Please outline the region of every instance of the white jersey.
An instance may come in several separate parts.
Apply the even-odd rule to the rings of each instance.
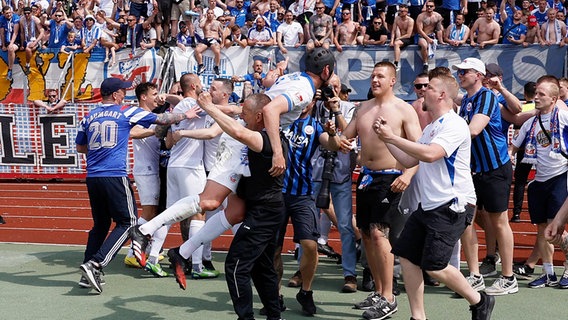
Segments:
[[[159,175],[160,142],[158,138],[154,135],[141,139],[132,139],[133,146],[134,162],[133,175]],[[149,127],[154,129],[155,124]]]
[[[172,147],[168,167],[201,168],[203,165],[204,142],[200,140],[187,138],[182,138]],[[206,117],[204,113],[200,118],[196,118],[189,120],[184,120],[177,124],[173,124],[171,127],[171,131],[200,129],[204,128]],[[172,113],[184,113],[197,105],[196,100],[188,97],[179,102],[175,107]]]
[[[563,157],[560,159],[555,159],[550,156],[552,146],[537,121],[535,129],[536,151],[537,159],[536,168],[535,181],[542,182],[562,174],[568,170],[568,161]],[[531,127],[536,117],[532,117],[523,124],[518,132],[514,137],[512,143],[514,146],[518,148],[524,144],[526,136],[530,134]],[[563,110],[558,110],[558,117],[559,127],[562,131],[568,124],[568,112]],[[543,126],[550,134],[550,120],[552,112],[550,113],[541,115],[541,118]]]
[[[476,197],[470,169],[471,143],[470,133],[466,122],[453,111],[450,111],[425,127],[422,135],[418,142],[422,144],[439,144],[445,151],[446,155],[437,161],[430,163],[420,161],[418,171],[414,178],[418,181],[419,188],[419,197],[423,210],[432,210],[456,198],[458,208],[453,209],[459,212],[464,210],[467,203],[476,204]]]
[[[299,22],[294,21],[290,24],[285,22],[279,25],[277,29],[277,32],[282,34],[282,42],[284,46],[293,46],[299,42],[299,33],[303,33],[303,29]]]
[[[280,95],[286,98],[288,102],[288,112],[281,115],[280,118],[280,125],[283,130],[288,127],[298,118],[302,111],[308,104],[312,102],[316,89],[310,76],[302,72],[297,72],[285,75],[278,78],[271,88],[268,89],[265,93],[271,99],[273,99]]]
[[[206,171],[211,171],[215,163],[215,157],[219,143],[221,135],[218,136],[211,139],[204,140],[204,153],[203,158]],[[207,114],[205,121],[205,128],[209,128],[215,124],[215,120]]]

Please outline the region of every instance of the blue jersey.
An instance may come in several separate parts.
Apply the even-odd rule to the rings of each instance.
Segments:
[[[513,43],[509,41],[509,37],[511,37],[515,40],[520,40],[521,35],[526,35],[527,31],[527,26],[521,23],[517,24],[513,23],[512,17],[509,16],[506,20],[503,26],[503,39],[502,43],[505,44],[509,44]]]
[[[248,7],[245,1],[245,5],[239,10],[238,8],[229,6],[228,9],[230,11],[230,15],[235,17],[235,21],[234,23],[240,27],[244,27],[246,20],[246,16],[248,12]]]
[[[319,145],[319,137],[324,131],[320,123],[309,115],[308,118],[298,119],[289,127],[283,131],[283,135],[287,141],[288,151],[287,167],[285,173],[283,189],[283,193],[296,196],[307,195],[313,194],[312,185],[312,170],[311,159]]]
[[[2,14],[0,17],[0,29],[4,29],[4,42],[6,45],[9,44],[12,39],[14,31],[14,26],[18,24],[20,20],[20,16],[17,14],[13,13],[12,17],[9,21]],[[14,40],[14,44],[20,45],[19,40],[19,34],[16,35],[16,40]]]
[[[50,34],[49,39],[48,48],[60,48],[63,44],[67,37],[67,35],[70,30],[66,23],[60,24],[62,25],[57,25],[56,21],[54,20],[50,20]]]
[[[461,8],[460,0],[443,0],[442,3],[441,7],[450,10],[460,10]]]
[[[127,157],[128,142],[130,134],[130,129],[136,125],[140,125],[146,128],[157,121],[157,115],[137,107],[133,107],[105,104],[97,107],[81,120],[76,140],[76,145],[86,145],[88,149],[87,156],[87,177],[123,177],[127,176],[127,167],[126,163]]]
[[[460,111],[460,116],[469,124],[474,115],[479,114],[486,115],[490,120],[483,130],[472,140],[472,147],[471,168],[473,172],[487,172],[496,169],[509,162],[510,160],[507,150],[507,140],[501,129],[501,115],[498,100],[495,94],[483,86],[480,90],[470,97],[466,95],[462,100]]]

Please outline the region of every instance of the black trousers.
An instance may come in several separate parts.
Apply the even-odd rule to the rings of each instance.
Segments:
[[[280,206],[252,206],[247,208],[245,219],[235,235],[226,258],[225,265],[226,280],[235,311],[239,319],[254,319],[253,302],[253,296],[251,284],[252,279],[261,301],[267,312],[267,319],[280,319],[278,280],[273,261],[279,230],[284,221],[284,204]]]
[[[514,172],[513,200],[513,214],[520,214],[522,210],[522,205],[524,197],[525,189],[528,179],[528,177],[532,168],[532,164],[521,163],[522,159],[523,159],[525,150],[523,148],[518,151],[516,155],[517,162]]]

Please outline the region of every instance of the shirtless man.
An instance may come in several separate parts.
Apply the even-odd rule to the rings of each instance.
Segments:
[[[427,73],[421,73],[416,76],[414,83],[414,91],[418,99],[411,104],[417,113],[421,129],[424,129],[432,120],[431,116],[423,107],[424,95],[426,91],[427,87],[429,83],[429,78]]]
[[[195,57],[198,64],[197,74],[200,75],[205,71],[205,66],[203,63],[203,58],[202,53],[209,48],[213,51],[215,60],[214,71],[216,75],[220,74],[219,68],[220,62],[221,39],[222,33],[221,23],[217,20],[216,21],[214,10],[208,10],[206,14],[202,19],[199,24],[204,33],[204,38],[201,43],[197,44],[195,51]]]
[[[444,45],[443,34],[444,29],[442,23],[443,19],[441,15],[434,11],[435,5],[434,0],[428,0],[425,6],[427,10],[419,14],[416,20],[416,30],[418,34],[418,42],[424,66],[424,72],[428,71],[429,50],[429,46],[435,46],[437,42]]]
[[[476,20],[471,29],[470,34],[470,42],[471,46],[479,46],[480,49],[482,49],[487,45],[493,44],[497,44],[498,42],[501,31],[500,25],[494,20],[494,16],[495,12],[492,8],[486,8],[484,17]],[[477,34],[477,40],[475,38]]]
[[[348,8],[342,8],[342,22],[338,26],[337,24],[334,40],[335,45],[338,52],[342,52],[342,45],[354,45],[359,42],[357,40],[357,36],[361,30],[361,27],[359,23],[353,21],[351,17],[351,10]]]
[[[316,47],[322,47],[328,50],[332,41],[333,27],[333,21],[332,17],[324,13],[325,7],[324,3],[319,3],[315,6],[316,14],[312,15],[309,20],[309,32],[310,38],[306,45],[306,51],[308,52],[312,51]]]
[[[470,31],[468,26],[464,24],[465,17],[462,13],[458,13],[455,17],[454,23],[449,25],[445,32],[444,37],[444,41],[452,46],[459,46],[465,44],[469,37]]]
[[[407,46],[413,43],[414,29],[414,21],[408,14],[408,5],[399,5],[399,14],[395,19],[393,25],[393,31],[390,46],[394,48],[394,64],[396,68],[396,71],[400,70],[399,62],[400,58],[401,50]]]
[[[422,134],[416,113],[410,105],[394,95],[393,88],[396,82],[395,66],[389,62],[380,62],[375,65],[371,77],[371,87],[374,98],[362,103],[343,133],[342,144],[345,149],[357,135],[361,143],[361,174],[357,184],[357,226],[361,229],[369,266],[375,282],[376,292],[371,293],[363,302],[354,305],[359,309],[367,309],[362,316],[367,319],[383,319],[397,311],[397,304],[392,289],[394,255],[391,252],[391,244],[398,236],[404,223],[397,209],[401,194],[406,188],[416,170],[411,168],[403,173],[403,166],[393,157],[382,140],[378,139],[372,128],[374,121],[381,116],[393,125],[394,134],[415,142]]]
[[[556,14],[557,10],[554,8],[550,8],[547,12],[548,19],[547,22],[543,23],[540,28],[541,34],[541,45],[548,45],[559,44],[560,47],[564,46],[564,39],[566,35],[566,24],[562,21],[556,19]]]
[[[527,23],[527,32],[525,37],[525,41],[523,42],[523,46],[526,47],[532,44],[539,43],[541,42],[540,31],[540,27],[538,23],[537,18],[534,16],[530,15],[528,18]]]

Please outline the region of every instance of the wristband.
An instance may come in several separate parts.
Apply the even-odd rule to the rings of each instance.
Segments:
[[[339,111],[332,112],[332,114],[336,116],[342,115],[343,114]]]

